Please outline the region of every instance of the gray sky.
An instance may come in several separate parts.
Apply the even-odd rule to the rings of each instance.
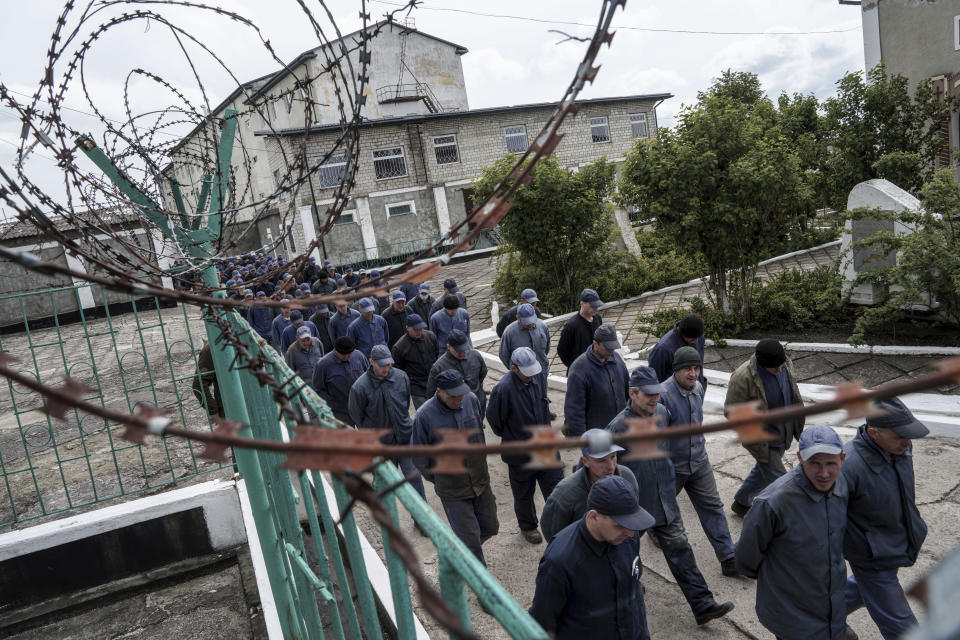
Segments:
[[[584,89],[582,98],[664,92],[676,94],[659,107],[660,125],[670,125],[676,113],[724,69],[756,72],[772,98],[783,91],[813,93],[823,100],[834,92],[836,82],[844,73],[863,69],[863,54],[859,7],[841,6],[834,0],[630,0],[614,21],[617,31],[612,48],[601,53],[602,67],[595,84]],[[563,37],[548,30],[558,29],[575,36],[590,36],[593,27],[548,22],[595,24],[600,4],[582,0],[458,2],[454,0],[428,0],[412,14],[419,29],[469,48],[462,59],[471,108],[557,100],[563,94],[586,45],[572,41],[556,44]],[[129,70],[140,67],[171,81],[189,99],[201,105],[201,93],[169,29],[158,22],[141,20],[114,27],[93,46],[82,71],[95,102],[107,117],[124,119],[123,92]],[[209,46],[243,82],[277,68],[253,30],[200,10],[151,5],[128,5],[97,15],[82,32],[84,36],[107,18],[138,9],[159,11]],[[19,4],[0,25],[0,80],[11,90],[32,94],[39,82],[60,4],[44,0]],[[220,6],[252,19],[285,61],[319,42],[294,0],[224,0]],[[194,56],[211,104],[219,102],[236,83],[193,43],[184,44]],[[163,108],[181,101],[148,79],[134,76],[129,84],[135,112]],[[21,125],[8,108],[0,108],[0,165],[10,171]],[[66,103],[79,111],[66,112],[71,127],[98,132],[97,120],[83,112],[91,112],[76,80]],[[62,192],[52,160],[38,155],[29,159],[25,170],[37,182]],[[359,28],[359,2],[335,0],[328,4],[343,32]],[[375,0],[367,4],[374,19],[395,7],[395,1]],[[732,34],[684,33],[678,31],[737,32]],[[306,4],[322,16],[316,2]],[[501,14],[515,17],[494,17],[477,14]],[[320,23],[328,30],[330,22],[324,17]]]

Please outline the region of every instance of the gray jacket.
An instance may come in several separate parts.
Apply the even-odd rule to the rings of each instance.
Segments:
[[[549,330],[541,319],[537,318],[534,327],[529,330],[525,329],[518,320],[509,325],[504,332],[500,342],[499,351],[499,358],[508,370],[511,365],[511,355],[516,348],[523,347],[528,347],[532,349],[541,365],[544,377],[549,370],[549,361],[546,355],[550,353],[551,339]]]
[[[844,555],[852,566],[880,570],[913,566],[927,533],[927,527],[916,506],[912,448],[902,455],[892,456],[882,451],[869,438],[862,425],[856,436],[844,446],[846,457],[841,469],[849,488],[848,518],[844,546]]]
[[[413,424],[409,415],[410,393],[410,384],[406,373],[392,366],[386,377],[381,379],[374,375],[372,368],[359,377],[350,389],[348,405],[350,416],[358,428],[381,428],[392,429],[393,433],[381,440],[386,444],[409,444]]]
[[[315,366],[325,354],[320,339],[315,337],[311,339],[311,345],[309,349],[303,349],[298,340],[289,346],[285,355],[285,359],[289,367],[303,380],[309,384],[312,380]]]
[[[702,408],[704,390],[699,382],[695,382],[694,387],[688,390],[678,384],[675,376],[672,376],[663,383],[664,388],[659,401],[667,410],[668,419],[660,428],[701,423],[703,419]],[[665,440],[666,450],[671,457],[676,473],[691,474],[703,464],[709,464],[704,437],[701,433],[690,436]]]
[[[486,395],[483,385],[488,369],[482,355],[476,349],[469,349],[464,360],[456,359],[448,350],[444,349],[443,353],[432,366],[429,373],[426,386],[426,396],[433,396],[436,391],[436,377],[445,370],[452,369],[459,371],[472,392],[476,395],[480,405],[481,423],[485,416],[486,406]]]
[[[557,533],[572,523],[583,517],[586,512],[587,497],[591,486],[589,481],[588,472],[585,467],[581,467],[575,472],[557,484],[545,503],[540,522],[542,534],[548,543],[552,540]],[[635,494],[639,493],[637,481],[630,469],[622,465],[618,465],[615,471],[616,475],[622,476],[634,490]]]
[[[831,491],[824,493],[814,488],[799,465],[765,489],[755,500],[744,520],[742,534],[735,551],[737,568],[746,576],[757,578],[756,612],[759,620],[769,631],[784,639],[813,639],[834,640],[844,637],[846,613],[845,604],[846,568],[843,556],[844,531],[847,518],[848,489],[844,474],[840,473]]]

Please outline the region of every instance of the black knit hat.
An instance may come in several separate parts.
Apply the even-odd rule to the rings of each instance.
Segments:
[[[704,324],[700,316],[694,313],[691,313],[684,316],[680,321],[677,326],[678,331],[682,337],[690,339],[698,338],[704,334]]]
[[[673,361],[673,370],[676,371],[682,368],[690,366],[702,366],[702,361],[699,353],[694,347],[688,346],[683,346],[676,350]]]
[[[460,305],[458,297],[455,295],[448,294],[444,296],[443,303],[443,307],[446,309],[457,309]]]
[[[342,336],[337,338],[334,344],[334,348],[338,353],[345,354],[351,354],[355,349],[355,343],[349,336]]]
[[[786,360],[785,350],[780,342],[774,339],[763,339],[757,343],[755,352],[758,366],[766,368],[776,368],[783,364]]]

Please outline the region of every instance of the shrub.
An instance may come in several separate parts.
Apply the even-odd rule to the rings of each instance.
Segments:
[[[832,328],[849,326],[854,312],[851,306],[842,302],[841,287],[842,279],[836,266],[821,266],[807,273],[794,269],[778,274],[766,286],[754,285],[754,312],[750,329],[774,329],[793,332],[816,328]]]

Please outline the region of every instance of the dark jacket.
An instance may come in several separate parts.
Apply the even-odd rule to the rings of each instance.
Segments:
[[[282,335],[286,328],[291,325],[291,320],[281,315],[277,315],[272,322],[270,336],[270,343],[282,356],[286,351],[281,349],[282,341]]]
[[[655,527],[663,526],[681,517],[676,497],[674,466],[668,457],[637,460],[620,462],[632,471],[638,483],[639,493],[639,503],[655,520]],[[612,420],[606,429],[613,433],[620,433],[628,430],[624,420],[641,417],[629,405]],[[666,408],[658,404],[654,415],[666,418]],[[630,451],[628,446],[620,457],[626,457]],[[662,440],[659,447],[666,451],[666,446]]]
[[[584,518],[579,519],[558,533],[546,550],[539,564],[534,597],[528,613],[556,640],[649,640],[643,591],[640,582],[642,567],[638,553],[639,536],[635,535],[617,546],[598,541],[589,533]]]
[[[311,346],[307,349],[303,349],[298,340],[289,346],[285,354],[285,359],[288,366],[307,384],[312,381],[314,370],[316,365],[323,356],[324,352],[321,341],[317,338],[311,338]]]
[[[767,410],[769,407],[755,356],[753,355],[736,369],[730,377],[724,405],[726,410],[730,405],[747,402],[759,402],[762,410]],[[769,462],[769,449],[770,443],[766,442],[741,445],[758,461],[764,463]],[[792,362],[788,357],[785,367],[786,373],[789,383],[792,400],[791,404],[803,404],[799,389],[793,371]],[[799,438],[804,428],[805,418],[801,416],[792,421],[789,427],[793,438]],[[791,441],[783,442],[785,450],[789,448]]]
[[[568,436],[580,436],[590,428],[605,428],[610,422],[628,403],[628,372],[621,356],[615,352],[607,361],[602,361],[595,355],[591,346],[575,360],[568,371],[567,388],[564,404],[564,411]]]
[[[456,358],[445,349],[443,353],[432,366],[429,373],[427,382],[426,395],[431,396],[436,393],[436,378],[442,372],[449,369],[455,369],[461,373],[465,382],[476,396],[480,404],[481,421],[485,415],[486,407],[486,393],[483,387],[483,382],[489,370],[482,356],[477,350],[471,349],[467,351],[465,358],[461,360]]]
[[[433,395],[427,392],[427,384],[431,368],[437,359],[436,336],[428,330],[424,330],[421,339],[415,340],[406,334],[399,339],[393,347],[392,354],[394,361],[394,366],[406,372],[410,380],[411,395],[426,396]]]
[[[505,441],[517,441],[531,439],[531,434],[523,429],[527,426],[550,425],[549,401],[539,376],[533,377],[529,383],[525,383],[512,371],[504,375],[493,388],[490,394],[486,415],[487,420],[495,434]],[[530,458],[525,454],[513,455],[501,454],[502,459],[506,464],[520,465],[526,463]]]
[[[432,296],[428,296],[426,300],[422,300],[418,295],[412,299],[408,297],[407,302],[407,308],[411,313],[415,313],[420,316],[423,321],[429,324],[429,321],[432,314],[431,311],[432,306],[435,300]]]
[[[756,591],[756,611],[759,621],[776,636],[789,640],[812,639],[834,640],[844,637],[846,613],[844,594],[846,585],[846,568],[843,556],[844,531],[847,518],[848,491],[844,474],[840,474],[830,492],[823,493],[814,488],[798,465],[766,488],[754,501],[744,520],[742,533],[735,551],[736,566],[744,575],[758,579]]]
[[[603,323],[600,314],[595,315],[592,322],[588,322],[578,313],[566,321],[562,329],[557,346],[557,352],[565,366],[569,369],[577,358],[592,344],[594,332]]]
[[[443,301],[446,296],[450,294],[445,293],[439,296],[438,296],[431,306],[430,315],[431,315],[437,311],[443,309]],[[467,299],[462,292],[458,291],[455,295],[459,302],[459,308],[465,310],[467,309]]]
[[[248,322],[261,337],[269,342],[271,339],[271,333],[274,317],[271,309],[251,307],[247,311],[246,318]]]
[[[673,376],[673,360],[676,350],[683,346],[692,346],[699,352],[702,363],[704,356],[705,340],[703,336],[699,337],[695,343],[690,344],[680,335],[676,326],[661,338],[651,351],[648,357],[648,363],[656,372],[659,380],[662,382]],[[699,380],[705,390],[707,387],[707,382],[702,369]]]
[[[294,327],[292,323],[282,331],[280,343],[280,352],[285,354],[291,345],[297,341],[296,331],[300,328]],[[306,326],[310,331],[311,337],[319,338],[319,332],[316,326],[311,321],[304,321],[302,326]]]
[[[683,389],[677,382],[675,376],[671,376],[664,384],[664,388],[660,396],[659,403],[667,409],[667,420],[661,424],[661,428],[701,423],[703,419],[702,409],[703,397],[703,389],[697,381],[691,390]],[[673,462],[675,473],[690,474],[702,465],[709,464],[704,435],[700,434],[664,440],[665,448]]]
[[[439,432],[445,429],[455,429],[475,433],[468,441],[474,443],[484,443],[485,439],[481,424],[478,400],[474,394],[468,393],[464,398],[459,409],[451,410],[435,395],[419,408],[414,419],[411,445],[427,445],[439,442],[441,436]],[[465,456],[463,463],[468,472],[459,474],[432,474],[428,468],[428,458],[414,458],[415,464],[427,480],[433,482],[437,496],[442,499],[462,499],[473,498],[482,494],[491,484],[485,455],[480,454]]]
[[[386,377],[381,379],[374,375],[372,369],[368,370],[356,380],[349,392],[348,406],[350,415],[355,425],[360,428],[383,429],[392,429],[393,433],[382,438],[381,442],[385,444],[409,444],[412,427],[412,422],[409,416],[410,394],[410,384],[406,373],[392,366]]]
[[[358,351],[354,350],[351,354],[349,361],[343,362],[332,352],[324,356],[315,367],[311,386],[326,402],[339,420],[353,424],[349,412],[349,393],[353,383],[368,369],[369,361]]]
[[[347,329],[347,336],[354,341],[356,349],[364,354],[369,359],[373,345],[380,344],[387,345],[388,330],[386,320],[381,316],[374,313],[369,322],[361,316],[354,320]]]
[[[558,532],[572,523],[582,518],[586,512],[587,499],[591,485],[587,469],[581,466],[578,470],[558,483],[547,499],[541,517],[541,531],[548,544]],[[617,465],[615,474],[624,478],[638,495],[639,490],[635,476],[626,466]]]
[[[912,448],[902,455],[890,455],[884,452],[870,440],[865,427],[861,426],[856,436],[844,446],[846,457],[841,469],[849,490],[844,555],[853,567],[875,570],[885,570],[913,566],[927,533],[927,527],[916,506]]]
[[[334,312],[331,316],[329,324],[329,330],[331,342],[335,343],[338,337],[346,336],[349,327],[355,319],[359,318],[360,314],[356,309],[348,308],[348,315],[344,316],[338,312]]]
[[[315,295],[328,295],[336,291],[338,287],[338,283],[333,279],[328,277],[327,281],[325,284],[318,278],[312,282],[311,289],[311,293]]]
[[[527,330],[520,322],[516,321],[507,327],[500,341],[498,356],[502,363],[509,369],[511,362],[511,356],[514,350],[520,347],[529,347],[534,353],[541,366],[542,370],[540,376],[545,384],[549,369],[549,360],[546,356],[550,353],[551,341],[550,332],[542,320],[537,319],[534,326]]]
[[[324,353],[328,353],[333,350],[333,348],[329,330],[330,318],[330,314],[323,315],[315,312],[309,319],[318,329],[320,339],[324,349]]]
[[[498,337],[501,337],[508,326],[517,320],[517,311],[520,305],[516,305],[511,307],[505,312],[501,316],[496,326],[496,333]],[[537,318],[542,318],[542,313],[537,305],[534,308]]]
[[[406,334],[406,321],[411,312],[406,307],[400,312],[395,311],[391,304],[381,315],[386,320],[388,329],[388,346],[391,350],[399,339]]]

